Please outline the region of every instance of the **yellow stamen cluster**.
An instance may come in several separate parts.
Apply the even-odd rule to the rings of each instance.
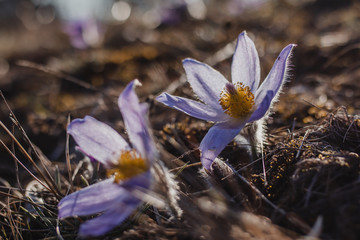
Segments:
[[[249,86],[244,86],[244,84],[239,82],[234,85],[228,82],[225,87],[221,93],[220,96],[219,102],[223,109],[225,113],[235,118],[241,118],[247,116],[251,112],[254,105],[254,94],[250,90]]]
[[[113,165],[112,168],[107,170],[107,175],[108,177],[113,176],[115,177],[114,182],[118,183],[123,180],[128,179],[139,174],[146,172],[148,168],[146,161],[133,149],[133,150],[126,151],[122,151],[120,156],[116,164]]]

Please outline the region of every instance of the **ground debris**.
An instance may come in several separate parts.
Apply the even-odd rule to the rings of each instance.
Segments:
[[[43,9],[36,9],[29,0],[0,2],[21,2],[13,23],[0,16],[0,88],[28,137],[18,131],[6,105],[0,102],[0,121],[9,128],[42,171],[49,170],[51,191],[41,188],[26,189],[27,184],[33,180],[29,172],[42,179],[31,164],[14,145],[14,140],[1,130],[0,139],[29,170],[22,169],[4,148],[0,147],[0,239],[76,239],[80,224],[92,216],[57,220],[57,205],[60,198],[106,177],[104,169],[77,151],[72,140],[66,142],[67,117],[74,118],[90,115],[109,124],[124,136],[124,128],[117,104],[117,97],[129,81],[138,78],[144,86],[136,89],[141,101],[150,104],[150,120],[161,160],[176,177],[180,187],[179,204],[184,216],[177,218],[170,213],[145,204],[122,224],[101,239],[316,239],[357,239],[360,235],[360,86],[360,58],[359,5],[358,1],[289,1],[260,1],[265,3],[246,8],[228,4],[240,1],[225,0],[221,7],[213,2],[204,19],[194,19],[182,9],[181,21],[173,25],[162,24],[153,29],[148,29],[137,21],[111,25],[102,45],[97,48],[78,49],[71,47],[58,22],[41,25],[35,21]],[[196,99],[186,81],[180,60],[190,57],[209,64],[230,78],[231,56],[237,35],[245,30],[255,43],[261,62],[261,76],[269,71],[279,51],[289,43],[297,43],[292,61],[293,69],[271,117],[267,121],[268,136],[263,154],[252,162],[246,149],[233,141],[224,149],[216,166],[216,174],[210,178],[201,169],[199,144],[212,124],[186,116],[182,113],[163,106],[153,99],[163,91],[168,91],[175,95]],[[26,21],[16,16],[22,12],[32,20]],[[262,159],[266,169],[266,182],[263,173]],[[70,151],[69,156],[64,152],[68,144]]]

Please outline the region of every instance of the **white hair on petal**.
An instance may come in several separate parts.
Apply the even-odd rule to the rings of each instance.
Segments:
[[[161,188],[161,192],[163,192],[166,198],[164,201],[167,203],[168,207],[171,212],[176,214],[177,217],[181,217],[182,213],[183,212],[178,203],[179,197],[179,187],[174,175],[170,173],[166,166],[160,161],[156,161],[153,168],[154,175],[156,179],[156,184],[158,188]]]
[[[266,141],[266,136],[267,128],[265,120],[271,115],[273,106],[279,99],[280,95],[283,91],[284,84],[290,80],[292,76],[291,72],[293,67],[295,67],[291,64],[291,60],[293,53],[292,49],[287,58],[285,64],[284,70],[283,79],[279,88],[279,89],[271,101],[270,105],[267,111],[264,116],[260,119],[251,123],[246,124],[246,125],[234,139],[235,142],[239,145],[248,144],[250,147],[245,147],[248,151],[250,155],[253,159],[261,155],[261,149],[262,144]],[[255,154],[256,156],[252,156]],[[292,46],[295,47],[296,45]]]

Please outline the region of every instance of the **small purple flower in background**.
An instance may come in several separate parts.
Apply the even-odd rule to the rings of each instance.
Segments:
[[[205,64],[192,59],[184,59],[183,64],[189,82],[193,90],[203,103],[196,101],[164,93],[157,97],[157,100],[168,106],[172,107],[194,117],[204,120],[216,122],[214,126],[210,128],[208,132],[202,141],[199,148],[201,152],[201,161],[203,166],[206,170],[211,171],[211,165],[215,159],[225,147],[244,127],[246,123],[258,120],[264,117],[270,108],[277,96],[286,78],[289,67],[289,60],[292,50],[296,45],[291,43],[283,49],[274,64],[269,74],[260,86],[260,67],[258,54],[254,44],[244,31],[239,35],[236,48],[233,56],[233,60],[231,69],[232,83],[225,79],[223,75],[209,66]]]
[[[69,21],[63,23],[64,27],[63,28],[70,38],[70,42],[73,47],[80,49],[85,49],[91,46],[97,46],[102,40],[102,36],[105,28],[100,22],[93,19],[87,19],[89,20]]]
[[[42,5],[44,6],[49,5],[53,6],[66,34],[69,36],[71,45],[76,48],[83,49],[90,47],[97,47],[103,42],[103,35],[106,29],[106,23],[112,20],[111,15],[111,10],[115,0],[100,1],[96,0],[55,0],[47,1],[31,0],[37,5]]]
[[[113,129],[109,126],[87,115],[84,119],[74,119],[68,127],[68,133],[72,135],[82,152],[103,164],[107,168],[107,172],[109,179],[99,182],[67,196],[60,201],[58,205],[58,216],[60,219],[72,216],[82,216],[100,213],[102,214],[80,225],[79,235],[84,236],[99,236],[104,234],[118,225],[122,222],[141,204],[142,200],[134,195],[133,191],[146,191],[150,188],[152,179],[150,169],[154,160],[156,152],[155,145],[149,131],[146,117],[147,113],[147,105],[140,104],[133,87],[140,84],[138,80],[133,80],[125,89],[120,96],[118,102],[131,143],[132,147]]]

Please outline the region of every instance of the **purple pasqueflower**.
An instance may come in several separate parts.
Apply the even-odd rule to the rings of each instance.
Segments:
[[[76,119],[72,121],[68,127],[67,131],[75,140],[82,152],[103,164],[107,170],[108,179],[89,186],[71,194],[62,199],[58,205],[58,216],[60,219],[71,216],[80,216],[100,213],[102,214],[80,225],[79,235],[84,236],[98,236],[104,234],[122,222],[141,204],[142,200],[135,196],[134,191],[147,191],[151,185],[151,179],[150,168],[155,157],[156,152],[154,143],[149,131],[146,117],[147,113],[147,104],[140,104],[133,87],[140,84],[137,79],[128,84],[120,96],[118,102],[124,121],[132,147],[113,129],[109,126],[87,115],[84,119]]]
[[[67,21],[62,22],[64,26],[63,28],[67,35],[69,36],[71,45],[76,48],[81,49],[85,49],[89,47],[93,47],[101,43],[103,34],[105,30],[105,26],[101,22],[94,19],[85,19],[87,20]]]
[[[193,90],[203,103],[196,101],[164,93],[157,97],[157,100],[168,106],[172,107],[194,117],[204,120],[216,122],[210,129],[200,144],[201,158],[202,165],[206,170],[211,171],[211,165],[215,159],[230,141],[239,133],[246,123],[258,120],[265,116],[274,100],[278,94],[286,78],[289,67],[289,60],[292,50],[296,45],[291,43],[283,49],[274,64],[268,75],[260,86],[260,67],[258,54],[254,44],[245,31],[239,34],[231,68],[232,83],[225,79],[223,75],[209,66],[193,59],[187,59],[183,60],[183,65],[189,82]]]

